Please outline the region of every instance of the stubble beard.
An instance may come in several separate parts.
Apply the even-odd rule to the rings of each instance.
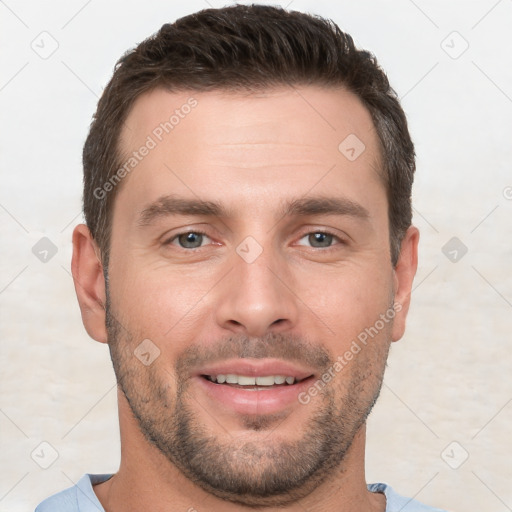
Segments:
[[[109,346],[117,381],[146,440],[160,451],[183,475],[209,493],[223,500],[254,508],[287,505],[307,496],[324,481],[343,470],[343,462],[357,433],[366,420],[380,393],[389,344],[382,344],[377,365],[365,365],[362,358],[356,369],[352,368],[350,380],[341,386],[327,384],[308,406],[316,408],[307,423],[297,426],[303,433],[300,439],[292,441],[282,438],[278,428],[282,420],[279,416],[243,416],[239,419],[248,432],[258,432],[259,442],[223,435],[226,440],[208,430],[197,418],[192,407],[196,403],[188,391],[190,381],[183,377],[186,372],[188,353],[178,360],[173,378],[156,364],[145,368],[133,354],[136,337],[129,332],[122,333],[122,328],[113,313],[107,292],[106,317]],[[244,346],[244,354],[275,356],[275,346],[281,351],[297,351],[283,335],[272,335],[271,339],[266,337],[257,345],[250,345],[248,340],[237,337],[226,342],[223,347]],[[334,362],[322,348],[310,347],[311,357],[326,370]],[[263,432],[268,433],[261,442]]]

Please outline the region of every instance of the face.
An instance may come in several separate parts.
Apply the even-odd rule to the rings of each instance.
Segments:
[[[127,163],[137,150],[136,163],[121,183],[114,205],[107,297],[108,340],[118,382],[146,439],[186,476],[217,497],[244,504],[283,503],[308,493],[339,467],[378,396],[390,342],[402,335],[406,306],[394,304],[400,279],[391,265],[386,193],[379,169],[380,158],[376,133],[368,112],[354,95],[343,90],[304,87],[277,89],[250,95],[220,93],[170,93],[159,89],[138,98],[127,120],[120,143]],[[164,124],[175,113],[171,128]]]

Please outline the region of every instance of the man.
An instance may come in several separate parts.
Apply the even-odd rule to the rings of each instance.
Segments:
[[[77,485],[43,502],[36,511],[242,511],[251,509],[290,511],[420,511],[437,510],[403,497],[384,484],[366,484],[364,472],[365,422],[380,392],[389,346],[403,336],[417,262],[418,231],[411,223],[411,190],[415,165],[414,150],[401,106],[372,54],[355,48],[351,37],[327,20],[271,6],[236,6],[202,11],[163,26],[159,32],[122,57],[102,96],[84,148],[84,211],[87,224],[74,228],[72,271],[85,329],[94,340],[108,343],[117,379],[122,451],[120,470],[114,475],[85,475]]]

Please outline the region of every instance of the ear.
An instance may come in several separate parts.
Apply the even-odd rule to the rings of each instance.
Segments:
[[[405,331],[406,319],[410,304],[413,280],[417,270],[418,256],[419,230],[414,226],[410,226],[406,232],[401,244],[401,248],[399,258],[396,266],[393,270],[394,274],[395,296],[395,315],[392,332],[392,341],[397,341],[402,338]]]
[[[72,273],[76,292],[81,312],[82,320],[86,330],[91,337],[97,341],[107,344],[107,339],[105,307],[106,300],[105,283],[99,249],[88,228],[85,224],[78,224],[73,231],[73,239]]]

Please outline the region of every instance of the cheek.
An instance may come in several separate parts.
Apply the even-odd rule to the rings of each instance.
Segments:
[[[392,304],[392,274],[382,269],[382,264],[373,266],[366,266],[365,269],[354,266],[322,274],[316,274],[313,279],[309,279],[306,286],[302,285],[297,295],[303,300],[304,304],[324,322],[326,327],[339,346],[338,350],[342,350],[344,346],[366,329],[374,325],[379,318],[381,314],[386,314]],[[322,325],[321,321],[316,325]]]
[[[111,297],[126,329],[138,339],[150,339],[163,351],[180,351],[189,341],[186,333],[193,331],[199,316],[203,314],[202,301],[211,286],[205,276],[174,269],[158,269],[134,265],[132,268],[118,268],[116,274],[111,276]]]

